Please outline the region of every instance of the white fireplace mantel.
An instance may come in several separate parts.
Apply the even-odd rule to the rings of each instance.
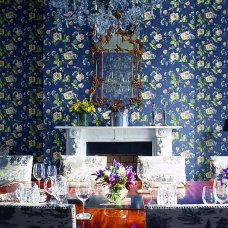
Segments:
[[[74,154],[79,155],[86,155],[86,148],[87,142],[152,142],[152,150],[151,155],[154,156],[158,155],[161,156],[172,156],[172,130],[177,130],[183,128],[180,126],[139,126],[117,127],[106,127],[98,126],[100,127],[92,126],[87,127],[77,126],[56,126],[55,129],[59,129],[66,130],[66,155]]]

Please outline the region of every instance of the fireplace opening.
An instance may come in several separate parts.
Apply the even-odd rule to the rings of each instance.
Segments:
[[[111,165],[114,159],[118,162],[119,162],[126,166],[132,165],[134,169],[135,170],[136,170],[137,164],[137,156],[152,156],[152,142],[87,142],[86,145],[86,154],[92,156],[98,155],[107,156],[107,159],[108,165]]]

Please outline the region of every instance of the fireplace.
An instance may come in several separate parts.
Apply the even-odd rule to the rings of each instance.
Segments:
[[[144,156],[152,156],[152,142],[87,142],[86,145],[86,155],[94,156],[95,155],[100,155],[107,156],[108,165],[111,165],[114,159],[119,162],[126,166],[130,166],[131,164],[136,170],[137,160],[137,156],[141,155]]]
[[[139,126],[117,127],[85,127],[61,126],[57,126],[56,129],[62,129],[66,130],[66,155],[74,154],[77,155],[87,155],[87,150],[90,150],[86,147],[98,147],[98,149],[90,153],[99,155],[103,154],[116,157],[118,159],[124,160],[128,156],[131,160],[135,161],[135,158],[133,156],[143,155],[154,156],[172,156],[172,130],[177,130],[183,128],[179,126]],[[122,152],[118,149],[106,151],[107,147],[108,148],[120,147],[117,145],[121,145],[120,148],[133,147],[135,148],[127,153],[127,155],[125,148]],[[141,147],[147,151],[146,154],[142,154],[142,151]],[[105,149],[99,148],[104,146]],[[138,149],[134,149],[138,147]]]

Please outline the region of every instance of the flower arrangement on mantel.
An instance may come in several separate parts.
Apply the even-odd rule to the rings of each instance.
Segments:
[[[94,105],[86,100],[80,101],[78,100],[75,102],[71,105],[70,104],[69,110],[70,112],[83,113],[93,113],[95,112],[95,108]]]
[[[88,120],[88,114],[93,113],[95,112],[95,108],[94,105],[86,100],[81,101],[77,100],[76,102],[72,104],[69,108],[69,111],[73,113],[77,113],[77,125],[82,126],[87,126],[89,125]]]
[[[109,190],[109,192],[107,195],[107,199],[111,202],[119,204],[126,194],[126,190],[130,190],[130,186],[135,184],[135,174],[132,169],[133,168],[132,166],[128,166],[124,167],[121,163],[117,162],[116,163],[115,159],[110,167],[106,167],[104,170],[100,170],[96,172],[96,179],[97,183],[102,185],[103,186],[108,186]]]

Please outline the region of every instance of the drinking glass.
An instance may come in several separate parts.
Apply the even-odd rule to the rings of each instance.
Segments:
[[[19,183],[15,192],[17,199],[18,197],[19,202],[24,203],[39,203],[40,199],[40,195],[38,187],[35,183],[31,183],[27,182],[29,183]]]
[[[38,186],[40,189],[40,180],[44,178],[45,176],[45,168],[43,163],[35,163],[33,166],[33,176],[34,176],[37,181],[38,179]]]
[[[228,199],[228,188],[227,184],[223,183],[223,181],[216,178],[215,177],[213,184],[213,191],[216,202],[220,203],[221,204],[225,203]]]
[[[158,190],[157,199],[157,204],[160,205],[176,205],[177,203],[177,198],[176,185],[174,183],[166,182],[161,182]]]
[[[47,176],[50,177],[55,177],[57,174],[57,169],[55,165],[49,165],[47,168]]]
[[[137,176],[141,182],[142,184],[141,191],[143,194],[144,188],[144,168],[143,164],[139,163],[137,165]]]
[[[213,188],[209,186],[205,186],[203,187],[202,196],[202,200],[204,204],[212,204],[216,203],[215,200],[214,194],[213,192]]]
[[[84,210],[84,206],[85,202],[90,196],[92,192],[92,188],[91,183],[90,181],[86,181],[82,182],[79,182],[76,187],[76,195],[81,202],[82,200],[83,208],[83,212],[76,215],[76,219],[83,220],[87,220],[91,218],[91,214],[89,213],[85,213]]]
[[[68,192],[68,187],[67,180],[64,176],[58,175],[54,177],[49,177],[45,180],[44,185],[45,191],[49,194],[54,196],[60,204],[63,204],[66,200]],[[48,188],[49,182],[50,180],[51,187]],[[53,200],[52,203],[54,202]]]

